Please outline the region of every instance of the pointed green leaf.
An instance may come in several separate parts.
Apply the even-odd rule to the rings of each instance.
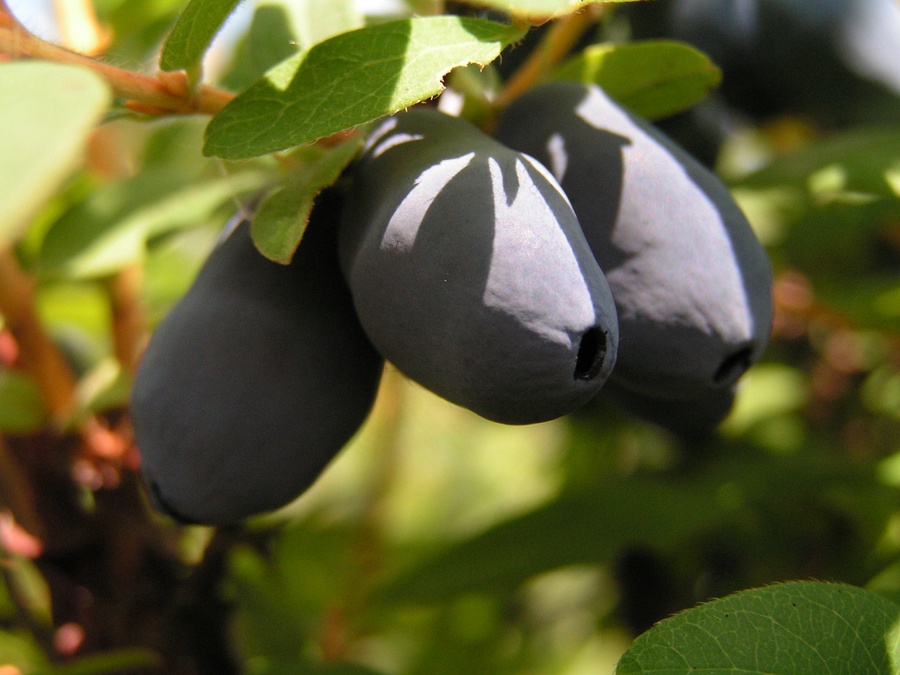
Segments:
[[[266,195],[256,212],[251,227],[251,234],[258,250],[271,260],[283,264],[289,264],[306,228],[315,198],[321,190],[333,183],[356,154],[362,143],[361,137],[327,150],[309,148],[310,153],[318,155],[305,167],[297,171]]]
[[[85,202],[76,206],[56,221],[45,237],[40,254],[39,271],[45,277],[89,278],[109,274],[141,258],[148,238],[170,231],[200,224],[217,209],[237,195],[257,190],[265,184],[267,177],[263,172],[248,171],[186,185],[184,175],[161,168],[153,171],[145,171],[129,180],[109,185],[97,191]]]
[[[164,45],[161,57],[161,68],[168,71],[182,69],[190,71],[196,70],[210,44],[228,17],[233,11],[240,0],[191,0],[176,22]]]
[[[553,76],[557,79],[574,80],[598,84],[610,96],[640,116],[652,119],[664,117],[689,108],[704,98],[710,90],[718,85],[721,79],[721,71],[707,56],[695,48],[680,42],[665,40],[649,40],[630,43],[593,45],[563,64]]]
[[[848,520],[858,523],[866,541],[876,542],[895,509],[897,493],[893,488],[872,487],[875,481],[871,468],[855,467],[844,461],[813,461],[808,457],[784,457],[776,461],[768,456],[724,458],[706,465],[701,472],[677,476],[661,474],[591,482],[590,489],[562,496],[538,508],[495,525],[401,571],[379,590],[380,597],[391,602],[424,603],[451,599],[467,593],[501,594],[510,592],[535,575],[566,566],[590,564],[608,565],[618,554],[633,547],[650,548],[671,556],[708,534],[725,530],[740,535],[757,557],[778,558],[786,554],[785,541],[774,530],[814,528],[810,503],[824,503],[841,512],[853,508]],[[744,529],[749,521],[762,529]]]
[[[505,522],[455,546],[388,584],[382,591],[386,599],[410,602],[427,602],[452,598],[464,593],[501,591],[514,589],[533,575],[567,565],[606,562],[625,546],[638,544],[672,548],[682,543],[689,535],[710,527],[723,517],[723,510],[709,486],[699,487],[695,484],[665,484],[656,480],[611,481],[594,486],[589,493],[564,496],[540,508]]]
[[[221,85],[233,91],[242,91],[264,75],[266,71],[299,52],[298,40],[291,13],[281,4],[271,4],[267,3],[257,6],[246,34],[239,42],[232,60],[231,70],[222,78]]]
[[[291,148],[398,111],[441,93],[443,76],[454,68],[471,63],[487,64],[499,55],[502,49],[521,34],[520,29],[484,20],[440,15],[388,22],[337,35],[280,64],[223,109],[209,124],[204,150],[205,154],[231,159],[247,158]]]
[[[876,594],[846,585],[817,582],[793,582],[742,592],[690,609],[662,622],[638,638],[618,663],[616,674],[687,675],[694,672],[712,675],[751,674],[784,675],[894,675],[900,667],[900,606]]]
[[[89,133],[101,119],[112,99],[107,85],[90,71],[81,68],[37,61],[5,63],[0,66],[0,91],[7,92],[0,108],[0,239],[0,247],[14,240],[47,198],[51,196],[79,162]]]

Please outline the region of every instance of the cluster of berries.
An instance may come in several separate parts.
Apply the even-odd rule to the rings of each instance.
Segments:
[[[385,359],[427,389],[492,421],[526,425],[566,415],[604,390],[651,419],[714,426],[731,406],[736,381],[764,351],[772,316],[770,262],[726,187],[712,174],[648,124],[621,109],[596,86],[560,82],[538,86],[505,108],[491,137],[462,119],[419,107],[381,121],[339,185],[320,196],[291,266],[272,264],[255,250],[246,223],[240,223],[210,256],[190,290],[158,327],[142,360],[133,391],[132,413],[145,481],[156,506],[184,521],[221,524],[282,506],[303,492],[358,429],[372,406]]]

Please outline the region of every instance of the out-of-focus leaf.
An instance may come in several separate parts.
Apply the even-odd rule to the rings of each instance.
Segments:
[[[309,154],[316,154],[306,166],[287,177],[285,181],[267,194],[256,211],[251,227],[251,235],[258,250],[271,260],[283,264],[289,264],[305,231],[315,198],[321,190],[333,183],[356,154],[363,141],[360,137],[327,150],[309,149]]]
[[[487,64],[499,55],[505,46],[522,34],[522,29],[484,20],[451,16],[437,16],[395,21],[373,25],[333,37],[278,65],[224,108],[209,124],[204,151],[207,155],[236,159],[258,156],[300,145],[401,110],[441,92],[443,76],[454,68],[471,63]]]
[[[16,556],[14,560],[6,562],[7,567],[6,576],[10,592],[16,599],[18,606],[24,609],[34,623],[49,628],[52,624],[52,614],[50,593],[47,583],[34,563],[21,556]]]
[[[282,4],[259,4],[255,11],[249,29],[236,50],[230,70],[221,81],[223,86],[234,91],[241,91],[262,77],[266,71],[298,52],[299,48],[293,22],[287,7]]]
[[[793,582],[746,591],[690,609],[662,622],[638,638],[621,659],[616,670],[617,675],[646,674],[687,675],[691,673],[746,673],[796,675],[887,675],[895,673],[900,665],[899,628],[900,606],[878,595],[852,586],[818,582]]]
[[[189,183],[204,177],[221,176],[221,166],[202,156],[198,149],[202,146],[204,130],[208,121],[199,116],[171,119],[145,126],[152,130],[142,147],[141,164],[141,171],[153,171],[160,170],[181,175],[185,186]]]
[[[897,276],[896,240],[900,215],[900,196],[896,188],[895,175],[900,164],[900,129],[858,129],[820,141],[796,153],[778,158],[768,166],[742,179],[736,186],[743,205],[749,204],[748,215],[755,227],[765,232],[773,253],[781,262],[801,269],[812,283],[817,303],[840,313],[858,328],[892,332],[900,331],[900,283]]]
[[[255,675],[278,675],[291,672],[306,673],[310,675],[380,675],[379,671],[359,664],[347,663],[325,664],[308,659],[309,644],[317,639],[326,605],[354,591],[347,586],[353,570],[348,554],[353,533],[345,529],[314,531],[300,525],[287,528],[280,532],[270,556],[266,558],[247,548],[237,548],[232,552],[229,579],[236,598],[238,644],[245,662],[252,665],[251,672]]]
[[[0,432],[11,433],[27,433],[40,429],[46,418],[46,413],[38,389],[32,380],[26,375],[13,371],[0,369]]]
[[[789,541],[796,533],[780,522],[788,513],[822,515],[845,512],[858,529],[855,535],[874,545],[894,510],[897,490],[875,485],[874,471],[842,462],[829,462],[802,457],[767,457],[729,457],[705,466],[702,472],[679,476],[633,477],[616,481],[597,481],[589,490],[563,496],[538,509],[501,523],[399,574],[378,592],[388,601],[417,603],[439,601],[472,592],[491,594],[509,592],[534,575],[572,564],[608,564],[621,552],[632,547],[649,548],[670,555],[692,541],[723,531],[735,531],[750,521],[757,525],[744,533],[756,547],[772,546],[767,555],[782,556],[790,553],[773,530],[784,530]],[[757,540],[758,524],[769,522],[770,530]],[[763,556],[761,547],[754,555]]]
[[[37,673],[49,667],[49,662],[32,636],[24,633],[19,633],[0,631],[0,665],[10,665],[16,667],[26,674]]]
[[[164,45],[161,57],[161,69],[166,70],[175,70],[182,69],[196,72],[209,45],[225,21],[235,8],[240,0],[191,0],[179,17]]]
[[[206,258],[217,242],[220,232],[220,224],[207,227],[178,231],[167,237],[150,242],[144,264],[145,283],[143,300],[147,310],[149,325],[155,325],[171,307],[189,288]]]
[[[739,181],[738,186],[760,188],[787,184],[799,186],[813,193],[818,193],[820,199],[826,199],[839,193],[900,198],[893,185],[892,177],[899,167],[900,129],[864,128],[849,131],[830,137],[811,145],[799,152],[784,156]]]
[[[82,411],[100,412],[125,406],[129,400],[132,381],[128,373],[122,370],[118,361],[110,357],[99,363],[82,377],[79,381],[76,395],[79,407]]]
[[[111,102],[111,94],[106,84],[92,72],[82,68],[39,61],[19,61],[0,64],[0,90],[15,93],[5,96],[0,111],[0,242],[1,247],[16,239],[29,220],[79,163],[89,134],[99,121]]]
[[[93,654],[76,659],[68,663],[56,665],[41,671],[35,675],[125,675],[131,672],[144,672],[148,669],[156,670],[164,666],[163,660],[161,655],[151,650],[142,648],[123,649]]]
[[[130,63],[144,62],[149,58],[156,58],[159,48],[185,4],[185,0],[94,0],[93,4],[97,10],[98,18],[102,25],[109,25],[114,41],[110,48],[110,53]]]
[[[40,315],[45,325],[49,328],[55,342],[74,370],[79,374],[89,368],[107,353],[111,346],[109,332],[110,313],[108,296],[98,284],[88,282],[82,283],[60,283],[41,284],[38,288],[37,302]]]
[[[40,253],[39,270],[43,276],[64,276],[68,278],[87,278],[106,275],[142,257],[147,239],[173,230],[199,225],[236,196],[257,190],[265,184],[267,177],[263,172],[247,171],[184,186],[184,176],[161,169],[141,173],[129,180],[104,187],[59,219],[47,233]]]
[[[821,280],[816,287],[817,297],[824,304],[839,311],[850,319],[857,329],[869,329],[895,333],[900,332],[900,275],[894,274],[864,275],[852,280],[843,280],[829,285],[826,280]]]
[[[245,660],[251,661],[262,658],[267,662],[298,659],[302,652],[303,645],[312,629],[311,620],[307,623],[275,587],[267,561],[256,552],[245,548],[237,548],[231,553],[229,581],[236,603],[236,630],[237,644]],[[276,623],[269,620],[272,616],[280,617]]]
[[[630,479],[596,484],[590,493],[562,497],[537,510],[505,522],[455,546],[389,584],[383,591],[387,599],[412,602],[442,600],[468,592],[499,592],[511,590],[533,575],[567,565],[608,561],[625,545],[653,545],[665,549],[676,546],[691,534],[708,528],[723,517],[723,509],[711,492],[694,484],[668,484],[662,481]]]
[[[304,49],[308,49],[317,44],[336,35],[364,27],[363,18],[353,0],[302,0],[296,3],[296,24],[300,46]]]
[[[865,589],[878,594],[900,605],[900,562],[894,562],[875,576],[865,585]]]
[[[637,0],[468,0],[469,4],[481,7],[487,7],[507,12],[515,16],[539,21],[572,13],[594,2],[633,2]]]
[[[890,417],[900,423],[900,369],[892,368],[887,364],[878,368],[870,374],[863,386],[861,397],[863,401],[872,412]]]
[[[575,80],[599,85],[611,97],[638,115],[651,119],[661,118],[685,110],[702,100],[721,80],[721,71],[706,55],[688,44],[666,40],[650,40],[639,42],[617,44],[611,43],[590,46],[562,65],[554,75],[556,79]]]
[[[798,369],[778,364],[757,364],[741,379],[738,399],[735,407],[723,426],[727,434],[743,434],[751,427],[775,416],[799,410],[806,401],[807,384],[803,375]]]
[[[337,598],[347,597],[358,589],[350,588],[354,568],[350,555],[353,530],[339,528],[312,530],[299,525],[281,531],[269,558],[265,559],[255,552],[243,547],[232,552],[230,580],[233,585],[237,604],[239,645],[247,662],[255,664],[254,673],[304,672],[313,675],[378,675],[376,671],[361,665],[347,663],[325,664],[306,660],[304,656],[310,652],[308,642],[316,640],[327,606]],[[274,616],[280,617],[276,623],[270,619]]]

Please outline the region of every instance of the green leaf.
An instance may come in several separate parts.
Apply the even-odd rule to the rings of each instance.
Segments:
[[[897,149],[900,145],[900,129],[880,128],[859,128],[845,131],[825,138],[794,153],[780,157],[765,167],[740,180],[738,184],[742,187],[758,189],[787,184],[803,188],[820,200],[831,200],[840,195],[867,195],[900,200],[900,160]]]
[[[133,383],[129,373],[122,370],[117,360],[109,356],[101,361],[82,376],[79,382],[77,397],[79,413],[92,412],[97,413],[123,407],[128,403]]]
[[[168,71],[182,69],[190,71],[197,70],[208,47],[228,17],[233,11],[240,0],[191,0],[178,19],[164,45],[161,57],[161,68]]]
[[[89,70],[39,61],[17,61],[0,65],[0,91],[7,92],[0,110],[0,240],[1,247],[14,240],[40,207],[58,188],[80,161],[89,133],[97,125],[112,99],[107,85]]]
[[[500,524],[471,539],[460,543],[388,584],[382,591],[386,599],[417,602],[449,599],[464,593],[512,590],[533,575],[567,565],[607,562],[626,545],[650,545],[671,549],[677,547],[691,533],[709,528],[722,518],[723,511],[709,486],[699,487],[695,484],[668,484],[654,480],[633,479],[626,481],[610,481],[592,486],[589,492],[564,496],[541,508]]]
[[[650,40],[621,44],[600,44],[589,47],[562,65],[554,75],[555,79],[565,79],[597,84],[611,97],[638,115],[651,119],[661,118],[689,108],[704,98],[721,80],[721,71],[707,56],[695,48],[681,42],[664,40]]]
[[[307,49],[336,35],[362,28],[364,24],[363,18],[357,9],[356,4],[353,0],[302,0],[291,3],[297,5],[295,12],[295,24],[300,45],[303,49]]]
[[[873,468],[797,455],[774,458],[770,455],[728,456],[728,450],[721,448],[722,457],[699,470],[675,476],[663,474],[596,481],[577,493],[565,494],[550,503],[487,529],[399,572],[378,591],[382,600],[416,604],[448,600],[470,592],[501,596],[515,590],[533,576],[569,565],[609,565],[619,554],[633,548],[648,548],[670,557],[709,537],[734,536],[740,538],[757,559],[795,570],[798,541],[820,530],[823,514],[837,513],[855,525],[860,541],[874,546],[895,509],[897,490],[876,484]]]
[[[260,172],[248,171],[184,186],[185,176],[160,169],[141,173],[131,179],[101,188],[88,200],[69,211],[54,224],[45,237],[39,261],[41,275],[86,278],[103,276],[141,258],[148,238],[170,231],[200,224],[217,209],[237,195],[258,189],[265,184],[266,176]]]
[[[33,636],[24,632],[12,632],[0,631],[0,665],[8,665],[17,667],[24,673],[28,674],[38,672],[42,669],[48,667],[48,661]]]
[[[9,433],[26,433],[39,430],[45,421],[46,413],[39,392],[33,381],[25,375],[17,372],[0,369],[0,432]]]
[[[247,158],[287,149],[393,113],[441,93],[443,76],[454,68],[471,63],[487,64],[499,55],[503,48],[523,33],[520,29],[485,20],[439,15],[388,22],[337,35],[280,64],[225,107],[211,122],[207,130],[205,154],[231,159]]]
[[[158,58],[160,46],[164,41],[186,3],[185,0],[98,0],[93,3],[96,9],[101,25],[108,25],[114,41],[108,52],[127,63],[144,63]]]
[[[222,80],[223,86],[234,91],[241,91],[263,76],[265,72],[282,61],[296,54],[299,50],[298,41],[288,9],[280,4],[261,4],[255,9],[248,31],[239,43],[232,61],[231,69]]]
[[[900,129],[859,128],[832,135],[793,153],[776,158],[767,166],[743,178],[737,183],[736,192],[743,204],[750,204],[748,214],[754,227],[764,232],[788,263],[803,270],[813,282],[817,292],[841,294],[841,287],[876,282],[869,294],[872,302],[860,302],[861,308],[868,304],[866,324],[896,326],[896,311],[890,296],[878,297],[890,290],[878,281],[879,276],[896,276],[895,265],[885,264],[882,252],[887,250],[900,216],[900,160]]]
[[[691,609],[662,622],[638,638],[621,659],[616,670],[617,675],[648,673],[655,675],[677,675],[702,672],[708,675],[744,674],[777,675],[885,675],[897,673],[900,666],[899,628],[900,606],[873,593],[847,585],[816,582],[794,582],[741,592]]]
[[[362,144],[363,138],[359,137],[327,150],[308,148],[308,153],[317,155],[308,165],[294,173],[265,196],[255,214],[251,227],[251,235],[259,251],[271,260],[283,264],[289,264],[305,231],[315,198],[321,190],[332,184],[355,156]]]
[[[27,613],[28,619],[43,628],[48,629],[52,626],[52,607],[49,586],[34,562],[22,556],[14,556],[12,560],[4,561],[7,568],[5,576],[9,585],[10,594],[16,598],[17,605]]]

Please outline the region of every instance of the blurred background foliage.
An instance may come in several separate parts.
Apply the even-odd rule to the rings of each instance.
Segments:
[[[389,370],[370,421],[307,494],[277,513],[231,528],[180,527],[151,513],[136,480],[137,454],[128,441],[127,396],[136,355],[116,352],[137,311],[144,336],[187,288],[227,217],[268,179],[271,158],[229,164],[201,157],[203,118],[144,120],[116,114],[93,135],[86,164],[42,209],[16,247],[16,257],[35,284],[38,315],[78,377],[78,401],[100,427],[77,434],[52,434],[35,385],[17,366],[17,344],[0,321],[0,674],[134,672],[215,673],[608,674],[633,639],[661,619],[707,599],[785,579],[837,580],[900,596],[900,83],[848,66],[833,37],[849,15],[824,16],[836,3],[757,2],[755,32],[738,35],[733,53],[724,39],[746,24],[708,26],[687,21],[704,2],[658,0],[603,12],[588,41],[662,37],[692,40],[723,68],[723,85],[700,105],[659,124],[727,179],[774,261],[776,314],[768,355],[742,379],[734,409],[715,434],[687,439],[626,414],[603,396],[567,418],[523,428],[490,423],[435,397]],[[244,3],[206,60],[207,80],[240,89],[292,49],[274,39],[292,2]],[[97,38],[106,59],[136,69],[154,63],[159,45],[185,3],[180,0],[95,0]],[[513,47],[496,69],[502,76],[528,48]],[[771,36],[771,22],[798,32],[793,43]],[[842,3],[890,13],[892,0]],[[400,3],[377,12],[404,12]]]

